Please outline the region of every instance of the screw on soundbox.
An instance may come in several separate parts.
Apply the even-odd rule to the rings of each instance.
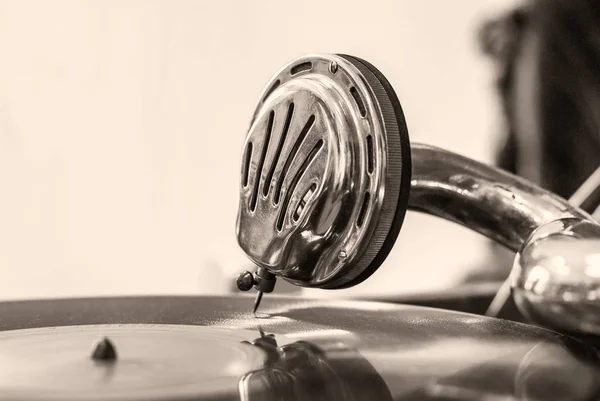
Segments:
[[[329,65],[329,69],[330,73],[334,74],[336,73],[338,69],[338,65],[336,61],[331,61],[331,63]]]

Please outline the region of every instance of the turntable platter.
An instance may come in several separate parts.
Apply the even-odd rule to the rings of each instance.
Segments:
[[[235,331],[199,326],[149,325],[91,325],[87,326],[71,326],[8,331],[0,333],[0,394],[11,399],[101,400],[118,398],[146,400],[159,399],[168,394],[170,399],[193,399],[203,395],[209,397],[219,394],[226,394],[237,385],[239,378],[248,372],[260,368],[265,360],[263,353],[243,340],[256,336],[254,332]],[[91,358],[92,347],[107,337],[118,349],[117,359],[106,361]]]
[[[215,399],[250,400],[288,399],[293,400],[345,399],[352,400],[589,400],[600,395],[597,379],[600,369],[595,349],[555,333],[523,324],[428,308],[363,302],[306,300],[273,296],[266,299],[257,318],[250,313],[252,298],[240,297],[144,297],[25,301],[0,303],[0,400],[192,400]],[[97,344],[105,344],[103,357],[99,358]]]

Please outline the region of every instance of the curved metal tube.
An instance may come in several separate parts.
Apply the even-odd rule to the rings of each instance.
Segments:
[[[561,331],[600,335],[600,225],[594,221],[590,215],[554,194],[544,190],[527,181],[501,170],[444,150],[421,144],[412,144],[413,168],[409,209],[437,216],[462,225],[480,233],[516,252],[516,257],[508,282],[517,306],[528,319],[541,325]]]
[[[445,150],[422,144],[411,144],[412,172],[411,190],[409,198],[409,210],[422,212],[455,222],[484,235],[516,252],[520,251],[523,244],[537,228],[549,222],[570,217],[588,221],[593,221],[590,215],[571,205],[564,199],[512,174]]]

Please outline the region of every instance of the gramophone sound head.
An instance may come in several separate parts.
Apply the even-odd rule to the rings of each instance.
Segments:
[[[278,275],[299,286],[333,289],[351,287],[368,278],[381,264],[391,250],[408,209],[434,215],[459,224],[484,235],[518,253],[509,283],[520,310],[532,320],[547,326],[577,332],[600,334],[600,323],[590,317],[600,309],[596,300],[600,279],[596,251],[600,243],[600,226],[588,214],[556,195],[509,173],[450,152],[424,145],[410,144],[401,106],[391,86],[381,73],[366,61],[343,55],[316,55],[300,58],[286,66],[275,75],[262,94],[246,139],[242,163],[237,231],[238,243],[258,268],[257,273],[244,272],[238,278],[238,289],[257,288],[256,309],[264,292],[272,292]],[[572,254],[574,239],[589,241],[576,247],[586,255]],[[592,298],[593,314],[589,311]]]
[[[400,104],[390,84],[380,72],[364,60],[344,55],[312,55],[298,59],[284,67],[270,80],[259,101],[245,142],[241,170],[240,199],[237,222],[238,243],[248,256],[259,268],[258,277],[240,276],[243,289],[253,287],[269,293],[273,285],[261,285],[261,277],[273,280],[275,275],[301,286],[336,289],[353,286],[368,278],[381,264],[391,250],[402,224],[407,207],[411,175],[411,159],[407,128]]]

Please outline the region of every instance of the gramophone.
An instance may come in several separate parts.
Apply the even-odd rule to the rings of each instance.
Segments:
[[[600,356],[593,342],[582,337],[600,335],[597,298],[600,279],[600,226],[585,210],[514,175],[441,149],[410,142],[400,102],[384,75],[368,62],[350,55],[305,55],[285,66],[272,78],[261,95],[244,144],[241,168],[237,236],[240,246],[257,267],[255,272],[242,272],[236,282],[239,290],[258,290],[253,312],[250,296],[149,296],[15,301],[0,303],[0,400],[243,400],[583,400],[600,399]],[[463,225],[514,251],[516,258],[506,286],[530,324],[436,308],[378,302],[315,299],[269,295],[258,309],[263,293],[274,293],[277,279],[302,287],[341,291],[370,279],[395,245],[407,209],[429,214]]]

